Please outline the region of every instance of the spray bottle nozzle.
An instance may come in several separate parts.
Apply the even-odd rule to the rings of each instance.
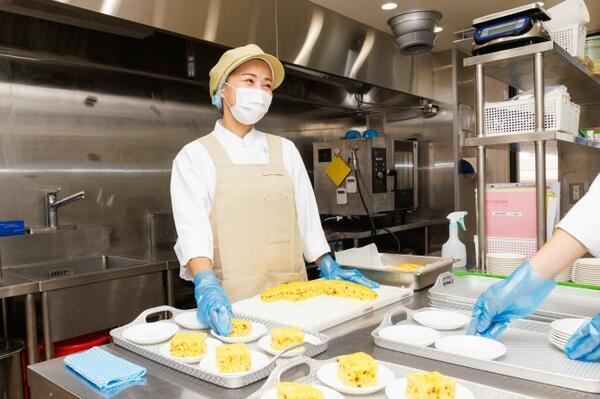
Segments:
[[[466,230],[464,223],[464,219],[468,214],[468,212],[464,211],[459,211],[455,212],[451,212],[447,217],[450,221],[450,224],[459,224],[463,231],[467,231]]]

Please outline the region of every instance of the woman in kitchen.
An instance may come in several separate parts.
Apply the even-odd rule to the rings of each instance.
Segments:
[[[181,265],[180,277],[194,281],[198,320],[223,335],[230,333],[232,312],[230,302],[253,296],[277,284],[307,279],[304,260],[317,263],[322,278],[341,279],[372,287],[379,285],[364,277],[359,271],[342,269],[332,257],[321,225],[315,198],[305,166],[297,149],[291,141],[259,131],[253,127],[267,112],[271,103],[272,93],[284,80],[284,67],[278,59],[262,51],[256,44],[249,45],[226,51],[209,73],[209,87],[212,103],[223,115],[209,134],[184,146],[173,162],[171,185],[172,206],[178,237],[175,250]]]
[[[548,242],[530,259],[513,272],[507,279],[493,285],[481,294],[473,310],[473,317],[467,333],[497,338],[506,328],[511,321],[529,315],[536,309],[552,290],[557,283],[552,279],[588,251],[596,257],[600,257],[600,173],[584,197],[571,209],[558,225],[556,231]],[[600,308],[598,313],[578,329],[576,333],[570,337],[565,346],[566,355],[572,359],[586,361],[600,361]]]

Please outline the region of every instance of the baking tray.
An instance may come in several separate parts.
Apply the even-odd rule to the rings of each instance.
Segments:
[[[532,315],[553,319],[576,317],[590,318],[594,316],[600,308],[600,291],[557,285],[550,294],[535,311]],[[434,286],[430,288],[428,295],[431,300],[473,305],[481,293],[493,284],[501,280],[495,278],[479,276],[455,276],[451,273],[444,273],[439,276]]]
[[[115,344],[147,358],[184,373],[211,383],[227,388],[240,388],[265,378],[271,373],[276,366],[276,362],[273,356],[266,354],[272,358],[269,364],[263,368],[239,377],[225,377],[202,370],[195,366],[175,361],[160,354],[159,349],[165,342],[152,345],[138,345],[123,338],[122,334],[125,329],[133,325],[144,324],[149,316],[163,312],[170,312],[173,317],[180,313],[188,311],[164,305],[143,311],[135,320],[128,324],[110,331],[112,337]],[[323,334],[311,331],[305,329],[306,333],[318,337],[322,344],[316,345],[304,344],[306,348],[305,354],[309,357],[315,356],[323,352],[327,349],[329,338]],[[234,317],[246,319],[264,324],[270,329],[274,327],[281,327],[285,325],[242,314],[234,314]],[[247,344],[250,349],[262,352],[256,341]],[[197,331],[185,329],[180,326],[180,332]]]
[[[570,389],[594,393],[600,393],[600,363],[584,362],[568,359],[564,353],[549,342],[548,336],[551,329],[550,323],[530,320],[517,320],[512,322],[498,340],[507,347],[507,354],[494,361],[477,359],[449,353],[438,350],[433,347],[421,347],[399,343],[380,338],[378,334],[381,329],[395,324],[405,324],[418,325],[412,318],[412,314],[419,311],[434,309],[428,307],[416,310],[409,310],[405,308],[399,308],[392,310],[385,315],[381,324],[371,333],[376,345],[385,348],[396,351],[485,371],[562,387]],[[460,334],[464,334],[464,330],[440,331],[443,336]],[[401,319],[398,323],[391,322],[396,318]]]
[[[415,290],[420,290],[432,286],[440,274],[451,271],[453,260],[439,257],[395,254],[388,254],[384,253],[380,255],[382,263],[385,265],[393,266],[405,263],[412,263],[425,265],[425,267],[415,272],[405,272],[397,271],[387,267],[383,269],[374,267],[367,266],[345,265],[358,268],[366,277],[385,285],[406,287]]]
[[[472,303],[452,302],[440,300],[430,297],[429,300],[429,306],[434,307],[448,309],[466,311],[471,312],[473,308],[474,304]],[[551,322],[557,319],[555,318],[541,316],[535,315],[528,315],[527,319],[545,322]]]
[[[319,361],[305,357],[298,357],[277,367],[262,387],[247,399],[261,399],[265,393],[271,389],[276,387],[277,383],[281,381],[282,375],[288,372],[293,371],[296,367],[304,365],[308,366],[309,371],[307,375],[303,377],[295,379],[294,382],[305,383],[313,383],[323,385],[317,378],[317,372],[319,368],[326,364],[336,360],[332,359],[323,360]],[[503,399],[530,398],[530,397],[495,388],[458,379],[455,380],[469,389],[476,398],[495,399]],[[381,361],[377,362],[381,364],[393,371],[397,379],[404,378],[407,373],[421,370]],[[352,395],[344,394],[344,398],[381,399],[388,399],[385,393],[385,389],[373,394],[365,395]]]

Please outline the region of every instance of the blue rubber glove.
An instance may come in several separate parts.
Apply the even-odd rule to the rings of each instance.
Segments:
[[[196,317],[198,321],[208,326],[222,336],[226,336],[232,331],[231,320],[233,314],[230,303],[219,281],[212,270],[203,270],[195,274],[193,280],[195,287],[195,297],[197,305]]]
[[[529,262],[525,262],[511,274],[508,278],[493,285],[480,295],[472,311],[472,318],[466,334],[479,335],[495,339],[504,331],[512,320],[522,318],[532,313],[555,287],[556,283],[553,279],[547,279],[534,272]]]
[[[330,254],[326,254],[322,256],[318,265],[318,269],[321,277],[330,280],[332,279],[349,281],[355,283],[371,288],[380,288],[378,283],[367,278],[359,271],[355,269],[344,269],[332,258]]]
[[[570,359],[593,362],[600,361],[600,312],[579,328],[577,332],[570,337],[565,346],[565,352]]]

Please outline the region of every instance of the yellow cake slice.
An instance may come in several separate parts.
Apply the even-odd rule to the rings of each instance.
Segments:
[[[324,399],[324,394],[320,390],[313,386],[306,384],[302,384],[291,382],[281,382],[277,384],[277,399]]]
[[[356,299],[368,301],[373,300],[377,298],[377,293],[372,289],[355,283],[338,280],[327,280],[325,288],[327,295],[343,297],[352,299]]]
[[[238,319],[232,319],[231,322],[232,326],[232,330],[228,336],[233,338],[244,337],[250,336],[252,332],[252,322],[248,320]]]
[[[206,342],[207,334],[199,332],[179,332],[174,336],[170,342],[170,352],[172,356],[181,357],[192,357],[204,355],[206,352]]]
[[[281,328],[273,328],[271,331],[271,340],[273,349],[278,350],[283,350],[289,347],[298,343],[304,342],[304,332],[300,328],[296,327],[283,327]]]
[[[217,368],[220,373],[233,373],[246,372],[251,369],[251,356],[250,351],[247,345],[242,343],[236,343],[234,344],[228,344],[217,347],[216,352]]]
[[[407,374],[406,395],[407,399],[452,399],[455,397],[456,383],[453,379],[447,377],[436,371],[430,372],[415,372]]]
[[[338,366],[337,377],[343,384],[350,387],[359,388],[376,385],[378,381],[377,374],[377,364],[371,356],[363,352],[358,352],[353,354],[345,355],[338,357]]]
[[[377,293],[373,290],[364,286],[350,282],[338,280],[321,280],[291,282],[273,287],[265,291],[261,295],[261,300],[265,302],[272,302],[281,300],[296,301],[302,301],[320,295],[325,295],[336,296],[360,300],[373,300],[377,298]]]

